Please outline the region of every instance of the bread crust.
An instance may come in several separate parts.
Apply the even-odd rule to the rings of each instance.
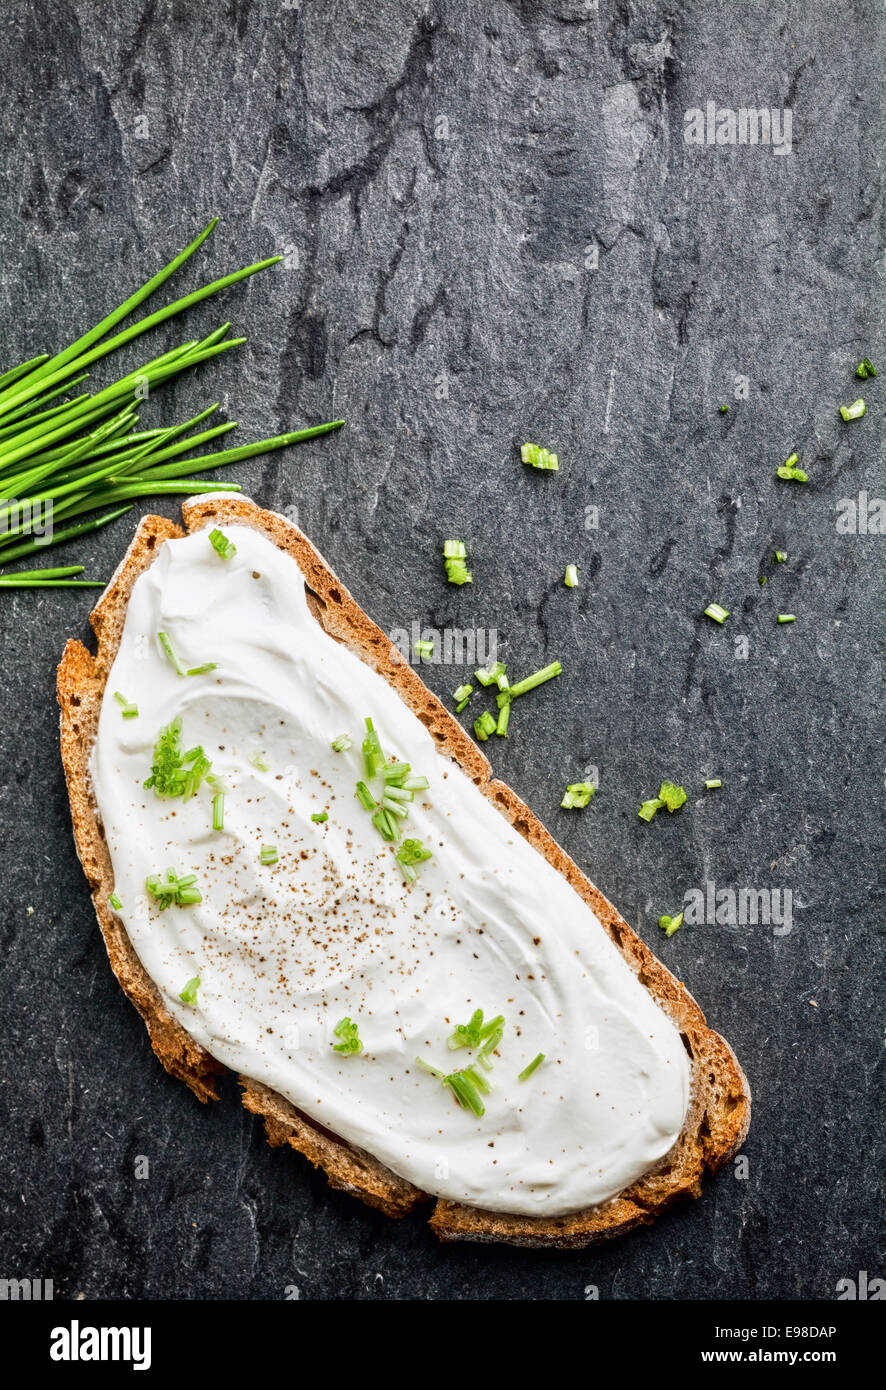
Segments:
[[[397,1218],[423,1203],[435,1201],[429,1224],[441,1240],[499,1241],[521,1246],[580,1248],[647,1223],[680,1198],[699,1196],[704,1172],[713,1173],[731,1158],[745,1138],[751,1117],[748,1083],[728,1043],[709,1027],[696,1001],[660,962],[515,793],[493,775],[489,761],[349,593],[312,544],[291,522],[241,497],[218,493],[188,500],[181,509],[188,532],[233,522],[252,527],[293,557],[303,573],[312,614],[324,629],[381,674],[427,727],[441,754],[454,760],[517,831],[559,871],[591,907],[626,962],[679,1029],[691,1061],[692,1098],[684,1129],[669,1153],[634,1183],[605,1203],[570,1215],[551,1218],[501,1214],[430,1196],[397,1175],[371,1155],[337,1138],[265,1085],[241,1076],[243,1106],[263,1118],[269,1144],[291,1146],[324,1171],[330,1184]],[[226,1070],[172,1017],[138,957],[119,918],[106,905],[114,884],[109,853],[90,784],[89,763],[107,677],[117,652],[133,583],[151,564],[164,541],[185,533],[164,517],[144,517],[127,552],[90,616],[98,647],[94,657],[78,640],[68,640],[58,671],[62,758],[68,787],[75,840],[115,976],[145,1021],[154,1051],[168,1072],[184,1081],[202,1102],[217,1098],[218,1076]]]

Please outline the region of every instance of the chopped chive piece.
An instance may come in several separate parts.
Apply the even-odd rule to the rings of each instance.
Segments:
[[[111,893],[108,900],[109,906],[116,911],[120,911],[122,908],[122,902],[116,891]]]
[[[722,787],[722,780],[719,778],[710,778],[705,780],[704,786],[709,789],[714,789]]]
[[[793,623],[796,619],[796,615],[790,614],[780,614],[777,615],[777,620],[778,624]]]
[[[539,1053],[518,1075],[518,1080],[523,1081],[527,1080],[545,1059],[545,1054]]]
[[[775,550],[773,558],[778,563],[782,563],[786,561],[788,557],[787,552],[782,550]]]
[[[264,772],[268,772],[271,768],[266,755],[263,751],[258,751],[250,757],[251,764],[257,769]]]
[[[447,1045],[450,1050],[456,1050],[463,1047],[476,1048],[496,1037],[500,1038],[502,1034],[502,1026],[505,1021],[503,1015],[498,1015],[484,1023],[484,1011],[478,1008],[471,1016],[466,1025],[457,1025],[454,1031],[447,1040]]]
[[[557,660],[513,685],[508,692],[503,692],[507,698],[515,698],[522,695],[562,673],[562,664]]]
[[[408,817],[408,810],[399,801],[385,793],[382,798],[381,806],[389,813],[404,819]]]
[[[762,576],[758,576],[758,584],[764,586],[767,582],[767,577],[760,575]]]
[[[456,539],[446,539],[443,545],[443,554],[445,559],[458,558],[466,558],[466,548],[463,541]]]
[[[328,813],[325,811],[317,813],[312,813],[311,818],[312,822],[319,824],[325,823],[328,819]]]
[[[349,751],[353,744],[353,740],[350,734],[344,734],[337,737],[331,742],[331,746],[334,751],[339,752]]]
[[[143,784],[147,790],[153,787],[157,796],[181,796],[187,801],[198,791],[202,782],[211,772],[211,763],[200,746],[181,753],[181,717],[175,717],[170,724],[161,730],[154,748],[151,774]]]
[[[496,728],[496,721],[488,711],[484,711],[483,714],[476,719],[473,726],[475,735],[480,741],[486,741],[491,733],[495,732]]]
[[[551,453],[547,449],[531,443],[524,443],[521,447],[521,460],[537,469],[552,471],[559,471],[559,466],[557,453]]]
[[[396,853],[395,856],[406,878],[413,883],[418,877],[414,865],[432,858],[432,853],[420,839],[406,838]]]
[[[466,561],[466,548],[464,542],[457,539],[448,539],[444,541],[443,548],[444,565],[448,582],[459,585],[472,582],[473,578],[472,573],[468,571]]]
[[[214,662],[207,662],[195,667],[187,670],[186,675],[190,677],[196,676],[213,671],[217,668],[218,663]]]
[[[860,398],[847,407],[841,406],[840,411],[841,416],[844,421],[850,421],[860,418],[866,414],[866,405],[864,400]]]
[[[459,686],[453,693],[453,698],[462,709],[468,702],[470,696],[473,692],[474,688],[471,684],[466,683]]]
[[[372,822],[375,827],[384,840],[391,842],[397,838],[397,834],[395,826],[384,807],[380,807],[372,817]]]
[[[658,925],[665,933],[668,938],[674,934],[679,928],[683,921],[684,914],[682,911],[673,917],[664,913],[658,920]]]
[[[163,631],[158,631],[157,636],[158,640],[170,663],[178,675],[184,676],[186,673],[173,649],[172,645],[167,633]]]
[[[424,660],[429,660],[433,657],[434,649],[434,642],[431,640],[416,640],[414,643],[414,651],[417,656]]]
[[[458,714],[462,713],[467,706],[469,702],[469,697],[464,697],[455,707],[455,712]]]
[[[128,700],[120,691],[114,693],[114,699],[121,707],[121,714],[124,719],[130,719],[138,716],[138,706]]]
[[[856,369],[856,375],[863,380],[871,376],[876,377],[879,373],[869,358],[865,357]]]
[[[395,761],[385,764],[381,771],[382,778],[387,783],[398,783],[402,785],[403,780],[408,776],[411,771],[411,766],[407,763],[399,761]]]
[[[719,413],[724,414],[728,412],[730,408],[728,404],[724,403],[719,406]]]
[[[221,831],[224,827],[224,805],[225,797],[223,792],[219,792],[213,797],[212,804],[212,827],[214,831]]]
[[[578,586],[578,570],[576,564],[568,564],[565,570],[564,581],[565,587],[572,588]]]
[[[777,476],[783,480],[790,480],[800,482],[804,482],[808,481],[808,476],[804,470],[798,467],[799,455],[794,451],[776,471]]]
[[[377,803],[365,782],[359,780],[356,785],[356,794],[364,809],[369,810],[373,810],[377,808]]]
[[[491,1094],[492,1087],[487,1079],[471,1065],[463,1068],[462,1075],[470,1081],[476,1088],[480,1092],[484,1094]]]
[[[660,798],[655,798],[643,802],[638,812],[638,816],[645,821],[649,822],[660,808],[664,804]]]
[[[428,778],[423,775],[409,775],[402,784],[403,788],[414,792],[428,789],[430,784]]]
[[[156,874],[148,875],[145,881],[147,890],[155,900],[159,909],[163,911],[173,903],[179,906],[193,905],[202,901],[202,894],[194,885],[197,877],[193,874],[181,876],[170,868],[162,879]]]
[[[269,866],[276,864],[278,861],[278,852],[276,846],[263,844],[260,850],[260,861],[262,865]]]
[[[414,791],[401,785],[398,785],[392,782],[386,782],[383,799],[390,799],[402,802],[411,802],[414,798]]]
[[[504,1031],[502,1026],[496,1026],[494,1030],[488,1038],[484,1042],[478,1055],[478,1059],[485,1067],[491,1067],[491,1063],[489,1059],[499,1045],[502,1040]],[[504,1022],[501,1015],[495,1022],[499,1025]]]
[[[495,733],[500,737],[508,737],[508,731],[511,707],[511,703],[509,699],[501,706],[495,726]]]
[[[362,743],[362,750],[366,775],[371,780],[384,764],[384,757],[378,736],[375,730],[371,718],[366,717],[365,722],[367,734]]]
[[[189,980],[180,993],[179,998],[185,1003],[192,1006],[197,1003],[197,992],[201,984],[201,978],[198,976]]]
[[[443,1084],[451,1089],[457,1101],[462,1108],[469,1109],[478,1118],[483,1116],[485,1112],[485,1107],[477,1087],[463,1072],[456,1072],[444,1077]]]
[[[236,553],[236,546],[217,528],[213,528],[209,534],[209,539],[213,548],[220,557],[226,561],[231,559]]]
[[[499,678],[504,676],[506,672],[506,665],[498,659],[487,667],[478,668],[475,672],[475,677],[481,685],[485,687],[498,682]]]
[[[445,1080],[445,1073],[437,1069],[420,1057],[416,1056],[414,1060],[416,1065],[421,1069],[442,1082]]]
[[[730,614],[730,610],[725,609],[724,607],[716,603],[711,603],[704,609],[704,614],[719,624],[723,624]]]
[[[595,788],[591,782],[587,781],[568,785],[562,800],[560,804],[562,808],[569,809],[576,808],[581,809],[588,805],[594,794]]]
[[[671,782],[662,782],[659,793],[659,801],[672,813],[679,809],[687,801],[687,794],[684,788],[676,785]]]
[[[340,1020],[333,1030],[335,1036],[342,1040],[333,1045],[335,1051],[343,1054],[358,1055],[363,1052],[363,1044],[359,1037],[357,1024],[353,1023],[350,1018],[346,1016]]]

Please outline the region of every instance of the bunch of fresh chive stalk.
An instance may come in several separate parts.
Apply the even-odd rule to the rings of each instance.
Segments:
[[[191,433],[219,408],[214,404],[189,420],[169,428],[139,429],[138,403],[162,383],[243,343],[245,338],[228,338],[229,322],[201,340],[191,340],[155,358],[93,394],[71,395],[88,375],[86,368],[149,330],[216,293],[279,262],[276,255],[207,284],[109,337],[110,332],[179,269],[208,237],[219,220],[215,218],[177,257],[93,328],[55,356],[42,353],[0,374],[0,567],[97,530],[130,510],[136,498],[166,494],[240,490],[238,485],[199,481],[187,475],[223,466],[337,429],[344,421],[338,420],[198,457],[181,457],[238,427],[235,422],[225,422]],[[103,581],[80,580],[81,565],[0,573],[0,588],[103,586]]]

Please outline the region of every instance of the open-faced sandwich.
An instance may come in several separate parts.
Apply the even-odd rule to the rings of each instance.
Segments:
[[[294,525],[244,499],[209,495],[184,504],[185,533],[163,518],[147,517],[92,616],[98,653],[69,641],[59,671],[63,755],[77,842],[114,972],[146,1023],[157,1057],[203,1101],[214,1098],[218,1073],[228,1067],[240,1076],[246,1108],[263,1117],[271,1144],[289,1144],[325,1170],[331,1183],[396,1217],[434,1197],[431,1225],[440,1237],[569,1247],[625,1232],[687,1195],[733,1154],[746,1133],[751,1105],[746,1080],[728,1044],[707,1026],[701,1010],[511,790],[492,776],[488,761]]]

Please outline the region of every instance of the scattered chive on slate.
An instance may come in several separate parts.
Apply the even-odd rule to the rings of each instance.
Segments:
[[[705,780],[704,786],[709,789],[716,789],[722,787],[722,780],[719,778],[710,778]]]
[[[668,938],[672,936],[679,928],[683,921],[684,914],[682,911],[673,917],[666,914],[659,917],[658,921],[658,925],[665,933]]]
[[[666,781],[660,785],[659,798],[670,813],[674,813],[687,801],[687,793],[683,787]]]
[[[423,660],[429,660],[433,657],[434,651],[434,642],[431,640],[423,640],[419,639],[414,642],[414,651],[416,656]]]
[[[497,684],[500,678],[505,677],[506,673],[506,667],[504,663],[499,660],[497,660],[487,667],[478,668],[475,672],[475,677],[482,686],[487,687],[493,684]]]
[[[201,978],[197,976],[188,981],[183,989],[180,993],[179,998],[185,1003],[192,1006],[197,1003],[197,992],[201,984]]]
[[[518,1075],[518,1080],[522,1082],[526,1080],[535,1072],[545,1059],[545,1053],[539,1053]]]
[[[578,570],[576,564],[567,564],[564,576],[564,585],[568,588],[573,588],[578,586]]]
[[[781,550],[776,550],[773,555],[774,562],[781,563],[786,561],[788,557],[788,552]]]
[[[808,474],[798,466],[799,458],[797,453],[793,451],[781,466],[776,469],[776,474],[779,479],[804,483],[808,481]]]
[[[236,545],[227,538],[219,528],[213,528],[209,534],[209,539],[213,548],[222,560],[229,561],[236,553]]]
[[[558,455],[543,447],[530,443],[524,443],[521,447],[521,461],[537,469],[547,471],[559,471]]]
[[[704,609],[704,615],[707,616],[717,623],[722,625],[730,615],[730,610],[716,603],[711,603]]]
[[[568,785],[560,804],[561,808],[568,809],[576,808],[581,809],[588,805],[594,794],[595,788],[591,782],[587,781]]]
[[[796,616],[792,614],[777,614],[777,620],[778,624],[792,623],[796,620]]]
[[[466,560],[467,553],[465,543],[457,539],[452,538],[444,540],[443,549],[444,565],[448,582],[459,586],[473,582],[473,575],[468,570]]]
[[[840,415],[845,422],[851,421],[863,417],[866,412],[866,405],[864,400],[860,398],[847,407],[840,406]]]
[[[719,413],[724,414],[728,412],[730,408],[728,404],[724,403],[719,406]]]
[[[488,711],[484,711],[474,722],[473,726],[475,735],[480,741],[487,741],[489,735],[495,732],[497,727],[497,721]]]
[[[281,261],[281,256],[271,257],[206,285],[135,322],[111,337],[106,336],[187,261],[212,232],[218,221],[215,217],[191,244],[93,328],[56,355],[40,354],[0,375],[0,490],[5,498],[17,498],[15,524],[10,524],[14,507],[6,506],[0,548],[0,565],[98,530],[129,511],[132,499],[159,494],[241,490],[237,484],[198,481],[189,476],[294,444],[340,427],[343,421],[333,421],[236,448],[184,459],[179,457],[238,427],[233,420],[184,437],[218,409],[217,403],[177,427],[139,431],[136,407],[161,384],[245,342],[244,337],[228,339],[228,322],[199,342],[196,338],[164,353],[97,392],[64,400],[87,376],[86,368],[153,328],[215,294]],[[83,513],[101,513],[72,525],[55,525],[51,540],[35,536],[34,511],[38,505],[52,501],[55,522],[71,522]],[[51,578],[10,576],[0,587],[93,587],[101,582]],[[29,503],[28,520],[20,520],[24,502]]]
[[[672,814],[676,811],[687,801],[687,795],[684,788],[670,782],[662,782],[658,797],[644,801],[638,812],[638,816],[648,823],[658,811],[664,807]]]
[[[344,1016],[334,1028],[334,1035],[340,1039],[339,1043],[334,1043],[333,1047],[336,1052],[347,1055],[360,1055],[363,1051],[363,1044],[359,1036],[358,1027],[349,1017]]]
[[[518,698],[533,689],[562,674],[562,665],[558,659],[552,663],[511,686],[507,692],[503,692],[508,699]]]
[[[858,365],[856,369],[856,375],[861,379],[865,379],[878,376],[878,372],[874,365],[867,356]]]

